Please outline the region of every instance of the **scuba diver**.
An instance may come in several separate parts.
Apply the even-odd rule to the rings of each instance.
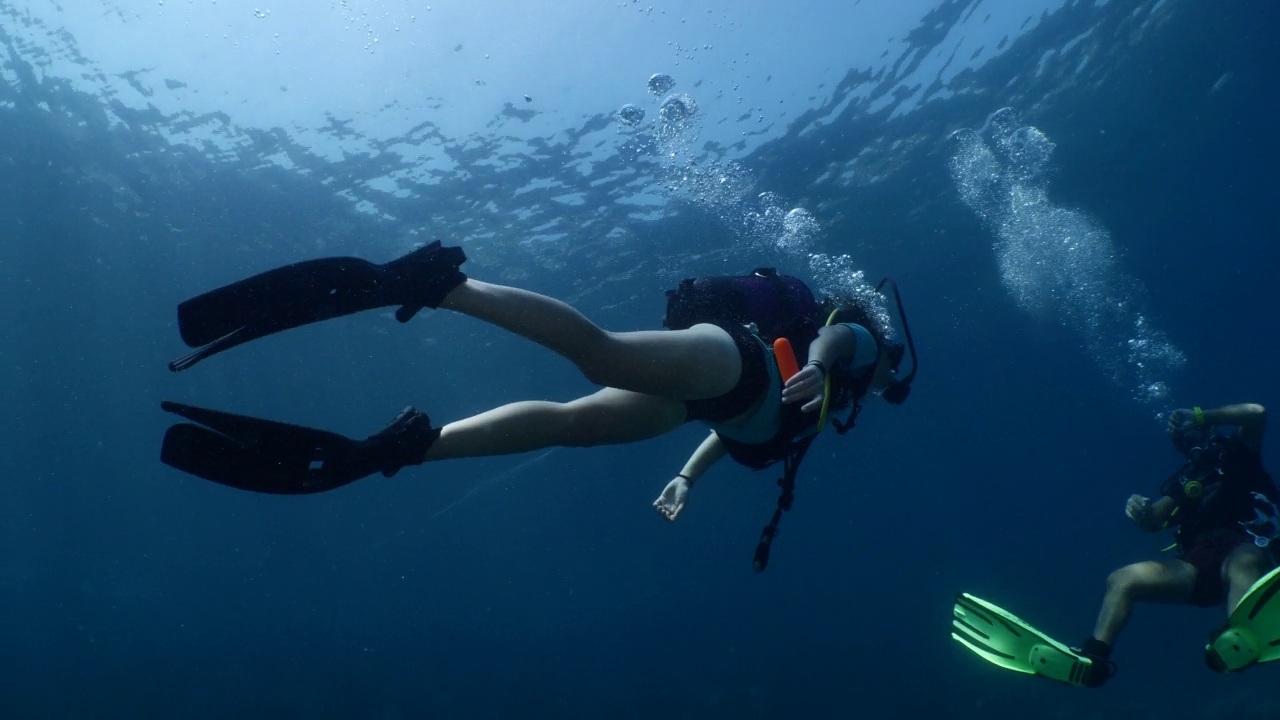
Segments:
[[[1177,559],[1140,561],[1115,571],[1108,578],[1102,606],[1092,634],[1077,648],[1067,648],[994,604],[963,592],[955,602],[952,637],[988,661],[1006,668],[1080,686],[1101,687],[1116,671],[1110,658],[1114,642],[1129,619],[1134,602],[1188,604],[1200,607],[1226,606],[1227,624],[1212,634],[1204,652],[1207,665],[1216,672],[1231,672],[1280,658],[1280,574],[1272,545],[1280,534],[1277,489],[1261,462],[1261,445],[1267,413],[1261,404],[1235,404],[1211,410],[1181,409],[1171,412],[1167,429],[1174,446],[1186,461],[1160,486],[1160,497],[1154,501],[1138,494],[1128,498],[1125,515],[1143,531],[1157,533],[1174,528]],[[1222,430],[1234,425],[1234,433]]]
[[[199,295],[178,305],[179,330],[185,343],[197,350],[169,365],[175,373],[242,343],[291,328],[380,307],[397,306],[396,319],[405,323],[423,308],[447,309],[480,319],[524,337],[570,360],[601,391],[569,402],[520,401],[433,428],[426,413],[407,407],[388,427],[361,441],[333,433],[170,402],[161,407],[191,421],[169,427],[161,451],[162,462],[185,472],[239,489],[278,494],[302,494],[328,491],[376,473],[390,477],[404,467],[437,460],[518,453],[554,446],[579,447],[628,443],[655,437],[697,419],[713,429],[654,505],[672,521],[683,509],[689,486],[725,453],[754,469],[784,462],[783,497],[757,548],[756,568],[763,571],[781,512],[789,508],[796,469],[810,441],[835,409],[851,408],[846,422],[830,419],[841,433],[850,428],[863,396],[876,392],[895,405],[906,400],[915,371],[915,351],[893,287],[913,361],[910,374],[897,375],[905,352],[867,308],[830,298],[819,304],[802,281],[764,268],[745,276],[688,279],[669,292],[665,331],[605,331],[568,304],[533,292],[471,280],[459,269],[466,258],[460,247],[444,247],[437,241],[383,265],[348,257],[311,260],[278,268]],[[786,349],[787,378],[775,358],[774,345]]]

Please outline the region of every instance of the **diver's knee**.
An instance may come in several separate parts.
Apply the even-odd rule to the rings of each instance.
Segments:
[[[607,431],[602,423],[594,421],[571,403],[566,403],[557,405],[555,421],[560,425],[558,434],[562,439],[561,445],[568,447],[592,447],[607,443]]]
[[[1122,568],[1114,571],[1107,576],[1105,584],[1105,590],[1106,594],[1111,595],[1122,592],[1128,583],[1126,573],[1126,569]]]
[[[1139,575],[1134,566],[1127,566],[1116,570],[1109,574],[1106,580],[1106,595],[1111,596],[1132,597],[1140,582]]]

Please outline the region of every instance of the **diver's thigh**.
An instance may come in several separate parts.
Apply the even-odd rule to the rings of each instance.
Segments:
[[[585,446],[626,443],[655,437],[675,429],[685,422],[686,412],[683,401],[613,388],[605,388],[595,393],[564,404],[560,412],[566,413],[568,445]]]
[[[1221,569],[1223,580],[1233,584],[1242,584],[1246,587],[1251,585],[1264,575],[1272,565],[1271,559],[1266,551],[1252,543],[1243,543],[1232,550],[1223,561]]]
[[[1191,564],[1179,559],[1143,561],[1131,566],[1136,591],[1143,600],[1155,602],[1183,603],[1191,599],[1195,585],[1198,570]]]
[[[700,324],[684,330],[610,333],[607,342],[609,348],[602,358],[603,362],[588,373],[588,377],[602,384],[643,394],[683,400],[712,398],[725,394],[736,386],[742,374],[742,358],[735,339],[723,328],[708,324]]]

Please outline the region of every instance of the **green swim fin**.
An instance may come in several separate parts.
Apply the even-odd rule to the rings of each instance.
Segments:
[[[403,467],[423,463],[427,450],[439,435],[425,414],[408,407],[385,429],[361,442],[336,433],[165,401],[161,408],[194,422],[172,425],[164,436],[160,461],[181,471],[234,488],[272,494],[309,494],[328,491],[378,472],[390,477]]]
[[[296,327],[380,307],[399,305],[395,317],[405,323],[424,307],[436,308],[448,293],[467,279],[459,268],[466,258],[460,247],[443,247],[437,240],[402,257],[381,265],[354,257],[334,257],[300,262],[271,270],[194,297],[178,305],[178,325],[183,342],[197,350],[168,364],[173,372],[184,370],[212,355],[261,337]]]
[[[1256,664],[1280,660],[1280,568],[1275,568],[1253,584],[1230,614],[1225,628],[1215,635],[1205,649],[1206,663],[1217,672],[1235,672]]]
[[[1018,672],[1037,675],[1071,685],[1089,686],[1095,674],[1094,661],[1042,633],[1012,614],[993,604],[967,593],[962,593],[956,596],[951,637],[985,660],[1004,668]],[[1110,670],[1103,669],[1106,674],[1102,679],[1110,675]]]

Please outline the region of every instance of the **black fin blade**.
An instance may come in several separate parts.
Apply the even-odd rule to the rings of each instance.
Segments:
[[[226,436],[192,424],[182,423],[169,428],[164,437],[161,453],[161,462],[179,470],[204,479],[241,490],[275,494],[302,494],[322,491],[329,488],[307,482],[311,472],[309,460],[298,456],[272,457],[262,452],[238,443]]]
[[[277,494],[305,494],[321,492],[345,485],[369,473],[346,467],[341,461],[357,443],[336,433],[165,401],[161,408],[200,424],[177,424],[166,432],[161,453],[162,462],[189,474],[238,489]]]
[[[354,257],[334,257],[300,262],[274,269],[208,292],[183,302],[178,307],[179,330],[183,341],[190,347],[201,347],[241,330],[241,342],[297,327],[393,303],[385,297],[382,266]]]
[[[338,450],[350,444],[351,440],[337,433],[178,403],[170,401],[161,401],[162,410],[176,414],[228,436],[243,445],[270,445],[278,448],[287,447],[297,454],[313,457],[317,450]]]
[[[460,247],[442,247],[438,240],[383,265],[352,257],[336,257],[305,261],[274,269],[191,298],[178,306],[179,331],[184,343],[197,350],[169,364],[174,372],[189,368],[209,356],[262,337],[305,325],[386,306],[400,306],[395,315],[400,322],[408,322],[421,308],[437,308],[447,294],[467,279],[458,267],[467,259]]]

